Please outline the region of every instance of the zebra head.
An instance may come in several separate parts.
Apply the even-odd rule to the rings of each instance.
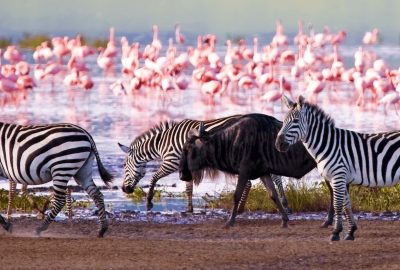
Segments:
[[[305,102],[304,96],[299,95],[297,103],[291,101],[288,97],[284,96],[282,98],[284,102],[289,109],[289,111],[283,122],[283,124],[277,136],[275,145],[278,150],[282,152],[286,152],[290,146],[301,140],[305,139],[307,128],[307,124],[305,114],[305,110],[304,106]]]
[[[145,176],[146,162],[141,162],[137,160],[136,160],[133,149],[127,146],[126,146],[119,143],[118,144],[122,151],[126,153],[127,155],[125,159],[124,168],[124,179],[122,187],[123,192],[127,193],[131,193],[133,192],[135,187],[139,181],[141,179]]]

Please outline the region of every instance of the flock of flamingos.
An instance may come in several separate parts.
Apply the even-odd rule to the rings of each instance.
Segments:
[[[28,61],[16,46],[8,46],[2,53],[0,49],[0,89],[3,95],[8,95],[16,92],[34,88],[43,82],[52,83],[56,80],[62,80],[66,86],[90,90],[94,85],[91,75],[92,68],[88,64],[87,57],[97,57],[97,65],[107,74],[115,74],[116,68],[121,67],[122,76],[109,87],[115,95],[134,95],[143,89],[148,90],[166,91],[174,89],[184,90],[188,88],[199,89],[211,105],[215,104],[215,100],[223,94],[258,90],[256,96],[261,101],[272,104],[281,98],[283,93],[290,95],[294,84],[302,85],[303,94],[312,102],[317,102],[317,94],[323,91],[333,91],[336,84],[348,84],[348,88],[354,90],[354,103],[359,106],[364,106],[368,103],[385,104],[385,108],[391,104],[395,106],[400,100],[400,69],[390,68],[373,50],[373,45],[379,41],[379,31],[375,29],[366,33],[358,49],[354,54],[354,66],[346,67],[340,52],[340,46],[347,36],[345,31],[333,33],[326,26],[320,34],[311,29],[307,34],[303,29],[303,24],[299,21],[299,30],[293,41],[295,46],[290,46],[291,42],[284,32],[282,24],[277,20],[275,34],[269,44],[260,44],[258,38],[254,37],[252,44],[246,44],[245,39],[235,43],[230,40],[225,40],[226,52],[216,51],[217,37],[209,34],[197,37],[197,46],[185,46],[185,38],[177,24],[175,28],[175,38],[170,38],[167,45],[163,44],[159,38],[159,31],[156,25],[152,27],[153,37],[150,44],[129,43],[126,37],[122,37],[118,43],[115,37],[115,31],[112,27],[106,48],[93,48],[82,43],[79,35],[74,38],[64,37],[53,37],[50,43],[45,41],[33,51],[34,64]]]

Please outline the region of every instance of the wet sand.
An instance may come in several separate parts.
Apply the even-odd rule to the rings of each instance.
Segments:
[[[227,230],[223,228],[224,220],[211,220],[195,224],[163,224],[110,220],[110,230],[103,239],[96,238],[97,220],[73,220],[53,223],[48,230],[39,237],[33,235],[35,228],[41,222],[33,218],[19,218],[14,221],[14,228],[12,236],[4,231],[0,231],[0,269],[9,269],[345,269],[400,269],[400,223],[396,221],[359,221],[355,241],[343,241],[332,243],[328,241],[331,229],[319,229],[320,221],[291,221],[288,229],[280,228],[280,220],[239,220],[234,228]]]

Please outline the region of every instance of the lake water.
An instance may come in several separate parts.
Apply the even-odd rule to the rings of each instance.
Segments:
[[[210,107],[207,103],[207,99],[201,95],[198,86],[192,84],[189,89],[181,91],[175,90],[163,93],[150,89],[143,89],[133,96],[115,96],[109,88],[110,84],[122,78],[117,67],[115,76],[103,76],[102,71],[96,66],[96,57],[90,57],[89,62],[95,83],[94,88],[88,91],[77,89],[68,89],[62,82],[62,77],[56,77],[53,84],[49,81],[39,82],[38,87],[28,93],[28,97],[17,104],[6,104],[1,108],[0,121],[10,122],[20,124],[41,124],[63,122],[69,122],[82,126],[92,134],[95,140],[103,162],[108,169],[115,175],[114,185],[120,187],[122,183],[124,155],[117,145],[117,141],[127,145],[138,135],[162,120],[181,120],[186,118],[199,119],[208,119],[235,114],[257,112],[269,114],[281,120],[287,110],[281,108],[281,103],[277,102],[271,107],[255,99],[250,103],[251,92],[243,94],[241,100],[232,101],[228,96],[219,99],[215,107]],[[337,126],[364,132],[378,132],[399,129],[400,119],[392,107],[385,116],[382,106],[375,108],[368,107],[363,109],[355,106],[355,94],[352,86],[336,84],[336,91],[326,89],[319,97],[319,105],[334,118]],[[200,197],[206,193],[212,195],[217,194],[223,190],[230,190],[234,188],[235,183],[222,178],[214,181],[205,181],[195,188],[195,206],[200,209],[205,202]],[[104,191],[105,197],[109,210],[145,210],[144,203],[134,203],[120,190]],[[186,200],[182,198],[164,197],[161,201],[155,203],[154,211],[166,211],[171,210],[182,211],[186,209]],[[159,181],[159,188],[173,194],[179,194],[184,191],[185,184],[178,179],[179,174],[175,173]],[[391,67],[398,67],[400,60],[400,51],[398,47],[392,46],[373,47],[377,54],[385,59]],[[343,46],[341,51],[346,63],[352,63],[356,46]],[[139,186],[147,185],[151,175],[156,169],[157,163],[150,163],[146,177],[140,181]],[[319,181],[318,174],[314,171],[307,176],[305,181]],[[73,198],[87,200],[86,194],[74,193]],[[8,181],[0,180],[0,187],[8,188]],[[96,169],[95,174],[96,183],[101,184]],[[225,47],[221,47],[219,51],[222,56]],[[4,93],[0,93],[0,100],[5,98]],[[295,97],[302,90],[294,91]],[[293,83],[294,88],[297,89],[297,83]],[[76,184],[71,180],[70,185]]]

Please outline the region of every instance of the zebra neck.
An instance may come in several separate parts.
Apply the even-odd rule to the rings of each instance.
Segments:
[[[317,163],[322,159],[326,150],[330,148],[334,143],[336,136],[336,128],[332,122],[328,121],[324,121],[324,118],[320,119],[318,115],[316,117],[314,114],[309,122],[307,134],[304,138],[303,143],[312,157],[314,158]]]

